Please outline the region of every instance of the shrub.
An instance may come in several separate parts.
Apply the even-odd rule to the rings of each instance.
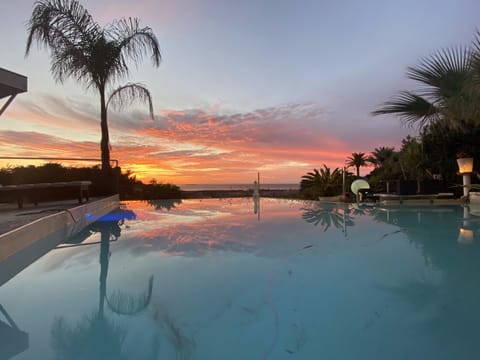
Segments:
[[[342,185],[343,181],[342,177],[342,173],[337,167],[332,171],[324,164],[320,170],[315,169],[303,176],[300,185],[300,192],[303,198],[308,199],[318,199],[319,196],[332,196],[342,194]]]

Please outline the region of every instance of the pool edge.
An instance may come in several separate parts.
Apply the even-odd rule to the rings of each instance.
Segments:
[[[34,243],[38,240],[48,236],[53,233],[59,233],[66,237],[74,235],[90,224],[97,218],[106,214],[119,206],[119,197],[118,194],[106,198],[86,203],[54,214],[48,215],[0,235],[0,262],[19,251],[26,248]]]

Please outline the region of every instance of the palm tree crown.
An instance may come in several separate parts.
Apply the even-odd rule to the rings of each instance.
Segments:
[[[472,82],[474,72],[480,75],[480,37],[478,32],[476,42],[472,47],[458,47],[441,50],[429,57],[422,59],[419,64],[407,69],[407,77],[422,85],[417,92],[402,91],[384,103],[376,110],[372,112],[373,115],[390,114],[398,114],[406,125],[417,125],[421,129],[433,123],[440,123],[447,127],[461,127],[466,123],[470,123],[478,113],[478,99],[480,99],[480,87]]]
[[[28,25],[28,35],[25,55],[29,54],[32,44],[36,42],[50,50],[51,60],[51,72],[55,80],[61,83],[70,78],[85,84],[87,88],[94,88],[100,93],[101,140],[102,169],[106,171],[110,170],[110,157],[109,136],[107,118],[107,109],[110,104],[118,108],[136,99],[141,100],[148,103],[151,117],[153,117],[153,108],[150,94],[146,88],[140,84],[127,84],[114,89],[115,83],[128,77],[129,73],[129,62],[138,63],[144,56],[149,54],[154,66],[158,67],[161,60],[160,48],[156,37],[150,27],[140,27],[140,21],[136,18],[120,19],[103,28],[96,22],[84,7],[75,0],[41,0],[36,2]],[[105,97],[108,91],[112,92],[109,98]]]
[[[383,147],[375,148],[371,153],[367,160],[369,162],[376,168],[380,168],[393,162],[398,160],[398,155],[393,147],[387,147],[381,146]]]
[[[354,166],[356,169],[356,174],[358,178],[359,176],[359,168],[363,166],[367,166],[367,163],[368,159],[363,152],[358,152],[360,153],[352,153],[352,155],[351,156],[347,158],[347,166]]]
[[[342,183],[342,172],[337,168],[332,170],[324,164],[320,170],[314,169],[313,172],[309,172],[301,178],[300,186],[301,192],[313,199],[317,199],[320,196],[329,196],[338,195],[343,190],[341,189]]]

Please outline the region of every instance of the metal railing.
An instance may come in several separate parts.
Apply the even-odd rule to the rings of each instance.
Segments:
[[[22,157],[4,156],[0,156],[0,160],[42,160],[63,161],[81,161],[96,162],[100,162],[101,164],[101,159],[85,158],[78,158],[56,157]],[[115,164],[115,167],[118,167],[119,161],[116,159],[111,159],[110,162]]]

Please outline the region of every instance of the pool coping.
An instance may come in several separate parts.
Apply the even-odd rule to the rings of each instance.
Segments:
[[[87,203],[78,206],[45,216],[0,235],[0,262],[20,251],[25,249],[33,244],[37,241],[54,233],[66,238],[74,235],[79,232],[99,217],[104,215],[110,212],[119,206],[119,194]]]

